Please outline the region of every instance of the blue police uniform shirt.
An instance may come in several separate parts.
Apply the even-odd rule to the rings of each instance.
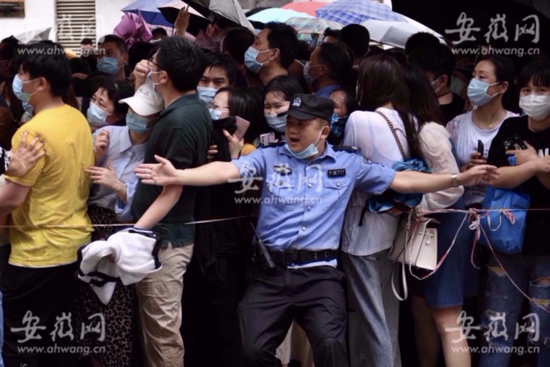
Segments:
[[[310,161],[295,158],[283,144],[260,148],[248,155],[232,161],[241,173],[242,191],[261,189],[254,186],[254,178],[261,180],[262,192],[260,210],[257,227],[258,235],[272,251],[306,250],[310,251],[335,250],[339,247],[341,231],[346,207],[353,190],[379,195],[383,193],[390,185],[395,176],[395,171],[388,167],[368,161],[354,150],[335,150],[328,142],[322,155]]]

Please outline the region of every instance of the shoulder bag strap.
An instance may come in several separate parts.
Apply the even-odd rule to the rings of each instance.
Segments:
[[[403,147],[397,134],[396,130],[391,122],[386,115],[381,112],[377,110],[378,111],[373,111],[383,117],[384,119],[387,123],[390,129],[399,148],[399,149],[404,161],[408,159],[408,157]]]

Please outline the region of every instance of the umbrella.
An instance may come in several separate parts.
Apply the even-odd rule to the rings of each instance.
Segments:
[[[254,31],[254,28],[246,16],[237,0],[187,0],[186,2],[193,5],[197,5],[196,10],[204,14],[205,10],[210,20],[215,20],[215,17],[210,13],[213,13],[226,19],[234,23]],[[202,8],[202,12],[200,8]]]
[[[405,22],[383,21],[369,19],[360,24],[369,30],[371,40],[397,47],[404,48],[408,38],[414,34],[422,31],[426,31],[425,29],[421,29],[412,24]],[[444,38],[432,30],[431,33],[438,37],[440,41]]]
[[[329,21],[317,18],[309,18],[295,17],[287,20],[285,23],[291,26],[296,29],[298,33],[305,34],[323,34],[326,28],[336,29],[340,29],[344,26],[339,23],[333,21]]]
[[[49,39],[49,35],[51,30],[51,27],[47,27],[49,28],[44,28],[36,30],[29,31],[18,35],[14,37],[18,40],[18,41],[24,44],[28,44],[33,42],[37,42]]]
[[[263,23],[274,22],[282,22],[284,23],[291,18],[295,18],[298,17],[302,19],[306,19],[307,18],[311,19],[315,19],[315,17],[305,13],[301,13],[293,10],[288,9],[274,8],[270,8],[261,11],[253,15],[248,17],[249,20]]]
[[[169,2],[161,5],[158,8],[166,20],[170,23],[172,27],[176,20],[180,10],[181,9],[189,5],[179,0],[173,0]],[[210,22],[199,12],[195,9],[189,6],[189,12],[191,15],[187,32],[196,36],[200,31],[206,29]]]
[[[316,17],[316,10],[323,7],[327,5],[328,2],[310,1],[308,2],[295,2],[287,4],[281,7],[281,9],[285,9],[292,10],[299,12],[305,13],[310,15]]]
[[[161,5],[171,1],[172,0],[138,0],[121,9],[124,13],[132,13],[136,14],[140,13],[146,22],[153,25],[158,25],[162,26],[173,27],[173,24],[167,21],[158,8]]]
[[[406,22],[405,18],[401,15],[392,11],[389,6],[369,0],[339,0],[318,9],[316,13],[319,18],[335,21],[345,25],[354,23],[358,24],[366,20],[370,19],[387,21]]]
[[[546,0],[512,0],[526,5],[527,5],[531,6],[543,14],[547,17],[550,18],[550,3]]]

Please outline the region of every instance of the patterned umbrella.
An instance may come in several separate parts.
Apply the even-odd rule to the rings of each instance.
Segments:
[[[285,9],[293,10],[299,12],[308,14],[312,16],[316,16],[315,11],[318,9],[323,7],[327,5],[327,2],[307,1],[302,2],[292,2],[285,5],[280,8]]]
[[[401,15],[392,11],[390,7],[384,4],[368,0],[339,0],[318,9],[316,13],[318,17],[323,19],[337,22],[345,25],[354,23],[358,24],[369,19],[388,21],[406,22],[405,18]]]
[[[295,28],[298,33],[305,34],[323,34],[326,28],[336,29],[340,29],[344,26],[342,24],[332,21],[325,20],[317,18],[310,18],[295,17],[288,19],[285,23]]]
[[[285,22],[289,19],[298,17],[305,18],[314,18],[316,17],[307,14],[288,9],[274,8],[269,8],[258,12],[253,15],[248,17],[249,20],[263,23],[274,22]]]

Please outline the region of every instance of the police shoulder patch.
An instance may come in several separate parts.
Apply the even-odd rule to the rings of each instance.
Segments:
[[[339,145],[335,145],[337,146],[333,146],[333,150],[336,151],[344,151],[352,153],[356,153],[361,151],[358,147]]]

